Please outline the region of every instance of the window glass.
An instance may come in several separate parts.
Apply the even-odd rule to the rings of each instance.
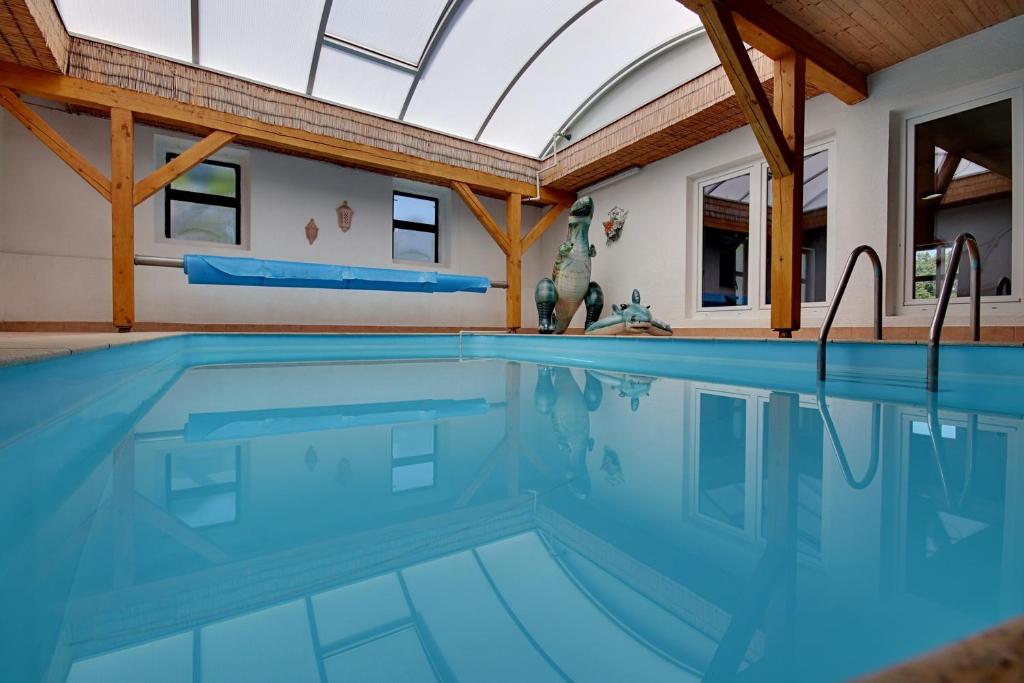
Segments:
[[[703,189],[702,204],[702,272],[701,305],[705,307],[745,306],[748,302],[748,285],[750,206],[750,173],[707,184]]]
[[[171,183],[165,190],[165,238],[191,240],[226,244],[241,244],[241,225],[240,165],[214,161],[205,161]],[[166,154],[166,160],[170,162],[177,154]]]
[[[434,423],[405,425],[393,428],[392,433],[392,491],[395,493],[434,486],[435,477],[436,453],[436,431]]]
[[[919,123],[914,127],[913,230],[913,267],[912,298],[917,299],[935,298],[948,269],[951,244],[958,233],[969,232],[978,240],[982,258],[982,295],[1012,294],[1012,107],[1009,99]],[[965,249],[958,271],[955,296],[969,295],[969,260]]]
[[[430,263],[438,263],[438,200],[434,198],[395,192],[393,214],[393,259],[419,261]]]
[[[746,399],[710,394],[700,394],[699,442],[699,485],[698,510],[701,514],[736,528],[744,529],[746,453]]]
[[[824,302],[827,297],[826,271],[828,230],[828,154],[827,149],[804,157],[803,210],[803,239],[801,258],[801,302]],[[765,249],[765,304],[771,304],[772,197],[772,175],[769,168],[767,176],[767,195]]]

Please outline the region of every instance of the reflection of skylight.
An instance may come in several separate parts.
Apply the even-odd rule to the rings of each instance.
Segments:
[[[715,183],[709,185],[704,188],[704,195],[726,200],[744,203],[749,203],[750,188],[749,175],[743,174]]]
[[[953,176],[954,180],[989,172],[990,169],[963,158],[959,163]],[[935,151],[935,171],[938,172],[948,156],[948,152],[936,146]]]
[[[355,47],[402,62],[414,67],[418,66],[424,51],[447,5],[447,0],[374,0],[370,3],[363,0],[334,0],[326,29],[327,35]]]

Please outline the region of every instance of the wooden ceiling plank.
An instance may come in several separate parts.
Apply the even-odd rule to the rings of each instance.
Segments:
[[[8,87],[0,87],[0,104],[27,129],[109,202],[111,194],[110,181],[91,163],[76,150],[40,116],[27,105]]]
[[[194,144],[187,150],[151,173],[145,178],[135,183],[133,194],[134,205],[138,205],[190,170],[204,161],[234,140],[235,134],[222,131],[214,131],[204,139]]]

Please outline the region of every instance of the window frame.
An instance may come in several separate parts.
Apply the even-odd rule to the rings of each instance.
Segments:
[[[1011,168],[1018,169],[1024,167],[1024,117],[1021,112],[1024,99],[1024,87],[1018,85],[1011,87],[1002,86],[989,88],[986,92],[960,96],[953,103],[942,106],[935,105],[907,113],[903,121],[903,143],[900,148],[902,159],[899,195],[901,204],[899,237],[897,242],[901,274],[899,279],[902,289],[899,299],[903,308],[915,311],[934,308],[937,298],[917,299],[913,297],[915,280],[914,207],[914,176],[916,129],[918,125],[965,111],[1007,100],[1011,102]],[[1018,303],[1022,301],[1019,284],[1024,281],[1024,172],[1019,172],[1011,181],[1011,276],[1013,293],[1006,295],[986,295],[981,297],[982,304]],[[958,296],[955,290],[949,302],[957,306],[969,305],[970,296]]]
[[[694,274],[695,286],[695,310],[699,313],[716,313],[720,315],[726,313],[746,312],[754,309],[750,302],[751,272],[754,268],[753,259],[755,248],[753,243],[755,229],[753,217],[753,210],[756,198],[758,205],[763,201],[759,195],[761,183],[757,183],[760,163],[755,162],[735,166],[726,171],[702,178],[696,184],[695,206],[696,218],[696,241]],[[743,305],[711,307],[703,306],[704,234],[704,187],[743,175],[749,175],[750,201],[750,218],[748,222],[748,250],[746,278],[747,282],[747,303]]]
[[[242,246],[242,163],[210,159],[206,159],[196,166],[206,164],[234,169],[235,175],[235,196],[233,197],[176,189],[172,187],[173,181],[164,187],[164,226],[163,237],[169,241],[197,242],[223,246]],[[172,236],[171,231],[171,201],[181,201],[197,204],[235,209],[235,234],[233,242],[217,242],[210,240],[201,240]],[[167,150],[164,154],[164,162],[169,163],[181,153]]]
[[[436,489],[437,485],[438,463],[438,442],[439,432],[438,425],[435,421],[431,426],[432,432],[432,449],[430,453],[411,456],[400,456],[396,458],[394,451],[395,443],[395,429],[410,425],[415,423],[393,426],[389,432],[389,449],[390,463],[389,474],[390,478],[389,483],[390,491],[392,496],[399,496]],[[432,475],[430,484],[408,488],[394,489],[394,472],[397,467],[413,466],[430,462],[432,466]]]
[[[398,258],[395,253],[395,230],[399,229],[430,233],[434,235],[434,265],[440,265],[440,214],[441,208],[439,198],[398,189],[392,189],[392,250],[391,255],[393,261],[423,263],[429,262]],[[394,200],[398,195],[410,198],[433,202],[435,218],[433,225],[396,219],[394,213]]]

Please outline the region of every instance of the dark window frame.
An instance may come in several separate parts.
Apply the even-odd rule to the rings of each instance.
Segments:
[[[403,191],[393,190],[392,227],[392,258],[397,259],[395,252],[395,230],[399,229],[430,233],[434,235],[434,264],[439,264],[439,241],[440,203],[437,197],[416,194]],[[434,203],[434,223],[430,224],[396,219],[394,215],[394,198],[399,196],[428,201]]]
[[[164,234],[165,238],[179,240],[189,238],[174,237],[171,233],[171,201],[182,201],[197,204],[223,207],[235,209],[235,233],[233,245],[240,246],[242,242],[242,222],[241,209],[242,205],[241,188],[241,164],[207,159],[200,163],[233,169],[235,176],[235,196],[233,197],[176,189],[169,183],[164,190],[164,213],[165,217]],[[165,156],[165,162],[169,162],[180,155],[176,153],[168,152]]]

